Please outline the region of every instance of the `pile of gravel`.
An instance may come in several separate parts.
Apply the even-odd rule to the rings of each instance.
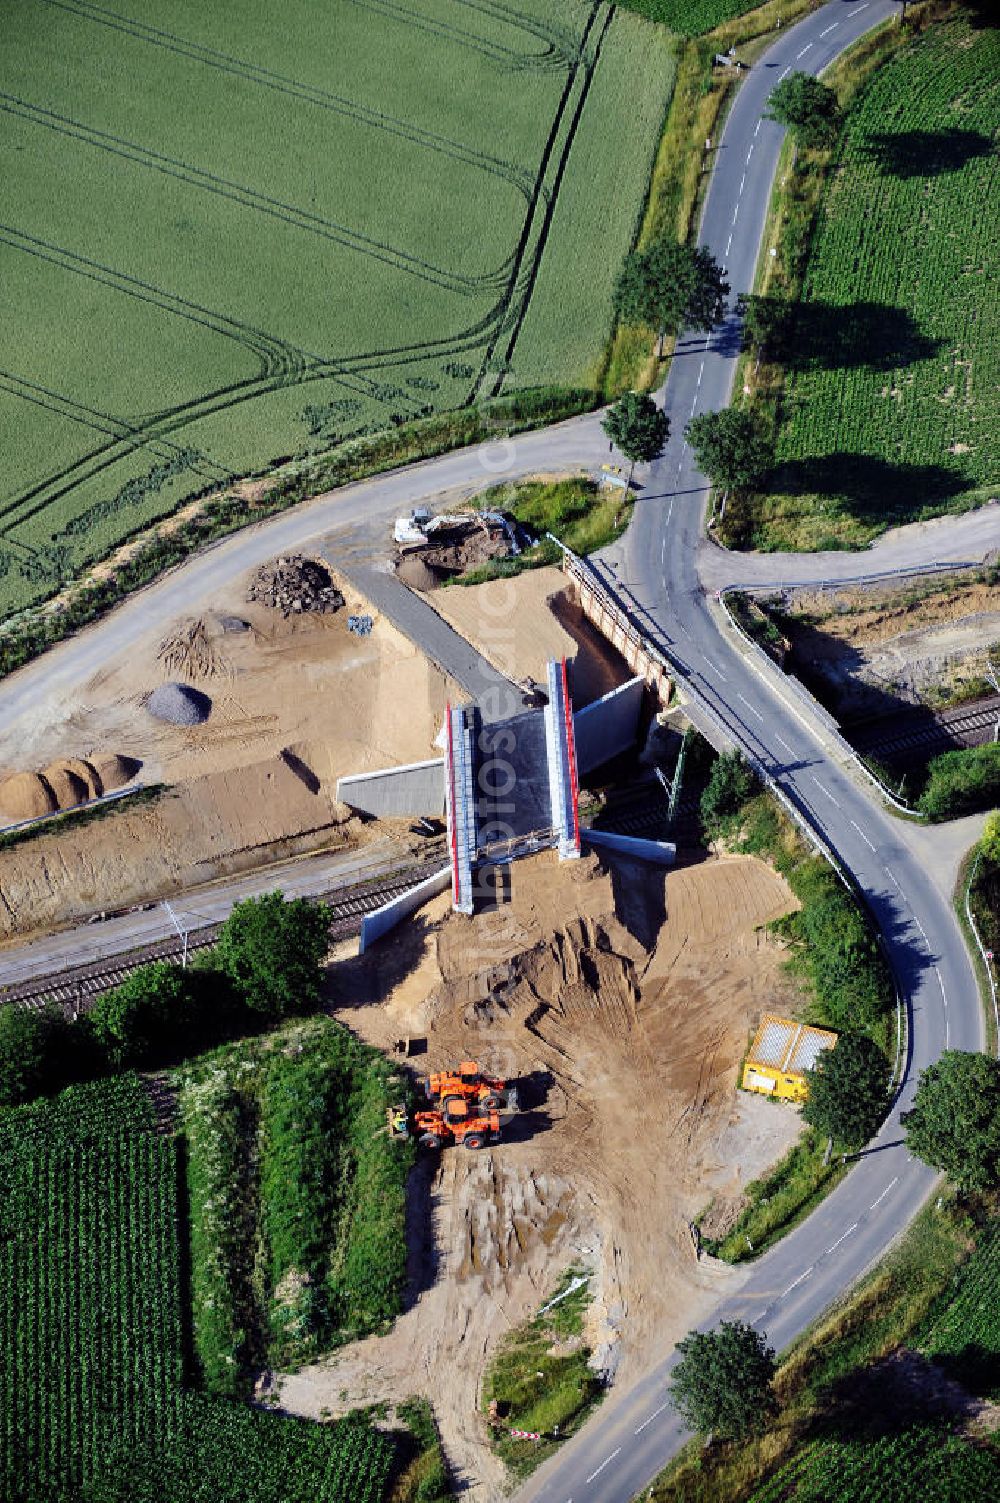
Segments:
[[[177,682],[168,682],[160,686],[151,693],[145,707],[154,718],[177,725],[194,725],[206,722],[211,710],[211,700],[207,695],[188,685]]]
[[[247,600],[279,609],[285,617],[293,613],[313,612],[328,613],[336,611],[344,605],[344,597],[333,583],[330,575],[321,564],[300,555],[279,557],[274,563],[261,566],[253,577],[247,592]]]

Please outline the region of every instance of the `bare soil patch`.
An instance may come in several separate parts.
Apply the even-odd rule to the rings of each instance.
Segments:
[[[333,975],[336,1014],[366,1039],[384,1048],[403,1035],[428,1039],[420,1072],[469,1057],[501,1076],[520,1080],[522,1108],[496,1147],[478,1154],[452,1148],[417,1169],[414,1203],[412,1304],[388,1335],[347,1348],[324,1363],[276,1380],[282,1406],[301,1414],[390,1399],[408,1384],[433,1402],[450,1459],[476,1499],[498,1499],[505,1484],[478,1408],[483,1373],[499,1336],[537,1310],[570,1262],[581,1261],[595,1272],[587,1336],[601,1370],[617,1381],[631,1381],[744,1274],[695,1256],[688,1223],[715,1191],[734,1194],[784,1152],[800,1131],[796,1113],[772,1109],[763,1142],[755,1112],[735,1092],[737,1069],[759,1012],[790,1002],[781,945],[759,927],[795,905],[783,880],[750,857],[716,860],[665,874],[638,868],[605,871],[594,858],[561,866],[550,852],[513,866],[509,903],[471,919],[452,913],[442,897],[374,954],[338,965]]]
[[[292,613],[286,618],[265,603],[246,603],[247,577],[163,630],[147,634],[96,674],[0,729],[0,777],[58,763],[73,769],[82,758],[98,765],[108,748],[141,764],[142,782],[168,784],[168,797],[78,829],[42,836],[0,854],[0,939],[152,897],[281,856],[364,841],[365,830],[334,798],[337,776],[432,755],[449,689],[448,681],[410,642],[380,617],[370,635],[360,640],[346,629],[347,609],[334,614]],[[212,711],[205,723],[184,725],[157,720],[144,708],[151,693],[173,681],[208,697]],[[339,582],[351,612],[368,608],[357,592]],[[18,811],[31,801],[10,799]]]
[[[959,578],[935,593],[921,594],[926,587],[918,582],[876,590],[849,586],[835,591],[796,591],[791,604],[792,618],[781,626],[792,646],[789,665],[823,681],[840,713],[867,713],[885,707],[887,696],[909,703],[936,705],[982,679],[985,655],[991,644],[1000,641],[1000,587],[977,580],[965,583]]]
[[[547,660],[565,657],[570,660],[573,701],[578,708],[620,684],[632,675],[619,655],[592,626],[569,595],[562,572],[553,567],[526,571],[516,576],[472,586],[455,586],[436,592],[431,602],[435,610],[500,672],[517,681],[527,676],[544,684]]]

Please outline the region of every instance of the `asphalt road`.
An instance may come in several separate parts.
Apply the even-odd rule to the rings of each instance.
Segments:
[[[734,319],[714,337],[681,340],[665,389],[664,404],[672,423],[672,439],[662,459],[650,470],[627,537],[601,566],[606,580],[682,667],[680,688],[729,740],[755,758],[818,831],[865,894],[885,941],[905,1006],[904,1082],[884,1127],[838,1187],[807,1220],[750,1268],[743,1286],[719,1305],[706,1327],[730,1317],[751,1322],[779,1350],[805,1330],[879,1258],[927,1197],[936,1175],[906,1153],[898,1117],[911,1104],[918,1073],[947,1047],[975,1049],[983,1046],[982,1013],[975,976],[953,913],[906,839],[907,827],[884,814],[832,749],[827,731],[774,676],[758,673],[726,627],[697,571],[707,488],[683,439],[683,425],[697,412],[722,408],[729,401],[739,341]],[[782,132],[761,116],[771,89],[790,68],[819,72],[866,29],[895,13],[888,0],[833,0],[790,30],[758,63],[739,91],[720,143],[699,237],[728,268],[733,296],[751,289]],[[666,1358],[628,1393],[615,1397],[516,1494],[516,1503],[628,1503],[674,1455],[686,1436],[666,1394],[672,1356]]]

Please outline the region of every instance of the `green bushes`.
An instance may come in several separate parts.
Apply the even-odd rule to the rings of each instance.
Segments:
[[[617,488],[603,488],[587,477],[563,480],[508,483],[491,487],[476,498],[477,506],[506,511],[539,540],[516,557],[481,566],[462,575],[458,583],[472,584],[559,562],[559,550],[545,535],[550,532],[578,554],[585,556],[616,538],[628,523],[632,508]]]
[[[706,834],[713,838],[723,833],[760,787],[758,780],[740,753],[736,751],[719,755],[713,764],[708,782],[701,797],[700,806],[701,821]]]
[[[810,982],[819,1008],[821,1020],[839,1031],[874,1031],[892,1004],[894,994],[891,979],[871,925],[855,898],[820,857],[807,857],[786,873],[790,885],[803,906],[781,923],[784,934],[798,945],[802,967]]]
[[[224,1048],[193,1063],[178,1074],[180,1105],[188,1140],[188,1179],[191,1201],[195,1344],[206,1383],[217,1393],[246,1392],[254,1368],[303,1362],[342,1342],[383,1328],[401,1309],[406,1277],[405,1188],[413,1150],[385,1133],[385,1110],[402,1088],[388,1061],[330,1020],[318,1018]]]
[[[164,960],[139,967],[117,987],[99,996],[88,1014],[71,1023],[58,1012],[32,1016],[14,1007],[0,1008],[0,1108],[59,1091],[69,1083],[128,1068],[156,1068],[171,1065],[201,1049],[259,1028],[262,1022],[315,1008],[319,1004],[328,936],[327,908],[302,898],[287,902],[277,892],[236,904],[221,931],[217,948],[201,955],[188,969]]]
[[[1000,802],[1000,744],[989,744],[947,752],[933,759],[928,766],[927,782],[918,800],[918,806],[931,820],[938,821],[958,817],[988,808]]]

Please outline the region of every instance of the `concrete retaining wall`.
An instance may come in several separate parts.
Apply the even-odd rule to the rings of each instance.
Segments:
[[[645,686],[645,678],[635,677],[575,714],[574,720],[577,768],[582,776],[635,746]]]
[[[596,831],[584,828],[581,832],[581,837],[587,844],[600,849],[609,849],[627,858],[638,859],[663,865],[673,865],[676,854],[676,846],[672,843],[634,837],[607,831]]]
[[[364,917],[362,922],[359,946],[359,952],[363,954],[371,946],[429,899],[448,889],[451,883],[451,866],[446,866],[438,872]]]
[[[444,758],[437,759],[340,778],[337,783],[337,799],[354,809],[375,816],[411,816],[442,817],[445,811]]]

